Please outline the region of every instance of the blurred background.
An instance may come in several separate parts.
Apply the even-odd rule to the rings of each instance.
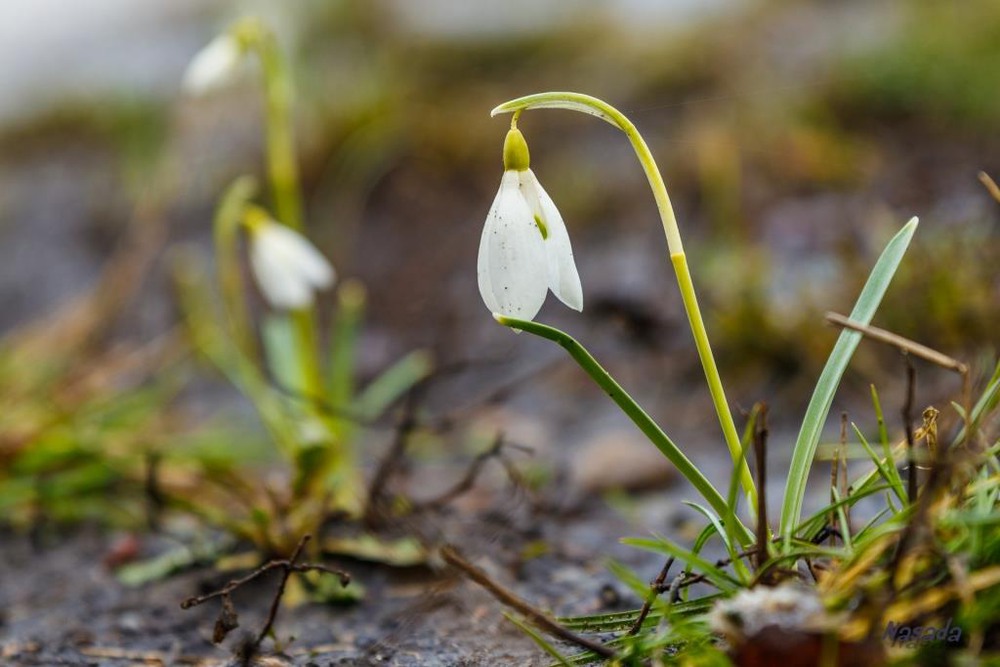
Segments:
[[[508,120],[488,116],[493,105],[524,94],[563,89],[601,96],[631,117],[650,144],[670,189],[730,401],[740,408],[766,398],[778,423],[796,423],[836,334],[821,318],[827,309],[847,312],[884,242],[913,214],[922,225],[875,323],[972,362],[978,371],[993,365],[1000,300],[1000,207],[976,176],[981,171],[1000,176],[1000,5],[992,0],[803,2],[732,0],[370,1],[216,2],[209,0],[6,0],[0,7],[0,238],[0,332],[4,338],[5,459],[38,435],[37,414],[73,412],[84,386],[147,387],[161,360],[130,377],[137,354],[186,356],[170,279],[180,249],[211,260],[211,217],[218,195],[240,173],[262,174],[262,122],[257,81],[251,67],[234,87],[197,100],[180,94],[180,76],[193,55],[237,17],[256,13],[275,29],[295,73],[297,135],[311,236],[344,276],[362,279],[370,296],[360,368],[371,375],[412,348],[429,348],[440,362],[468,359],[499,361],[465,382],[487,388],[528,369],[555,362],[555,370],[509,399],[508,423],[543,423],[547,440],[567,442],[629,424],[553,346],[498,328],[480,301],[474,273],[479,234],[501,176],[501,147]],[[709,460],[721,450],[649,190],[628,145],[613,128],[578,114],[537,110],[520,121],[532,151],[532,167],[561,209],[573,239],[587,305],[580,316],[550,298],[539,317],[579,337],[681,441],[705,443]],[[144,439],[214,418],[220,406],[240,411],[236,397],[209,372],[187,368],[171,376],[171,412],[142,429]],[[863,344],[841,393],[866,398],[868,382],[887,386],[888,403],[900,400],[901,362],[893,352]],[[75,370],[59,375],[59,386],[25,383],[25,368],[44,368],[73,351]],[[952,397],[955,381],[928,368],[924,402]],[[176,347],[149,347],[177,333]]]

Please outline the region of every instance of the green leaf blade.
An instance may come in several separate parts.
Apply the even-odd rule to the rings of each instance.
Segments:
[[[807,479],[823,427],[842,377],[862,337],[859,332],[843,330],[821,374],[809,404],[795,446],[784,495],[779,529],[786,544],[790,541],[794,527],[799,523]],[[915,216],[891,239],[877,261],[850,315],[851,320],[867,325],[873,317],[915,233],[918,221]]]

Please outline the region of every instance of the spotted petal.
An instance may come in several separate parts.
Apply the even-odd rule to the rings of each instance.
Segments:
[[[520,319],[533,319],[542,306],[547,292],[548,280],[546,254],[541,233],[536,223],[532,212],[520,191],[517,171],[506,171],[503,177],[499,191],[489,212],[480,242],[478,262],[478,279],[481,296],[491,312]]]

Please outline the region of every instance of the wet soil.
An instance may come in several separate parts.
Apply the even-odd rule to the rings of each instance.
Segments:
[[[231,577],[204,567],[138,588],[123,587],[104,563],[117,537],[83,529],[71,535],[51,536],[34,545],[27,539],[6,535],[0,550],[3,573],[0,601],[4,614],[0,628],[0,652],[4,665],[205,665],[226,663],[246,632],[259,630],[272,598],[277,576],[269,575],[233,595],[241,625],[221,647],[212,646],[211,633],[219,608],[213,602],[185,611],[178,605],[182,599],[216,589]],[[544,655],[500,613],[501,607],[488,594],[446,569],[420,568],[398,569],[347,560],[333,560],[363,582],[368,592],[363,603],[345,607],[306,605],[280,611],[276,625],[277,637],[288,642],[282,655],[294,665],[548,665]],[[440,517],[441,526],[473,562],[532,603],[560,614],[579,614],[637,606],[639,602],[602,567],[604,559],[612,556],[652,575],[658,557],[616,545],[616,537],[635,532],[629,521],[599,502],[587,502],[556,522],[510,506],[464,516]],[[545,554],[527,560],[518,557],[530,544],[546,544]],[[156,536],[142,538],[145,549],[164,548],[169,542]]]

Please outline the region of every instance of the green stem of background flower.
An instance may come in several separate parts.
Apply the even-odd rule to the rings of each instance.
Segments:
[[[743,457],[739,438],[726,397],[698,304],[675,216],[663,178],[646,143],[630,120],[615,108],[596,98],[582,94],[566,92],[549,92],[522,97],[500,105],[492,111],[492,115],[541,108],[554,108],[572,110],[599,117],[623,131],[631,143],[650,184],[661,218],[671,259],[678,281],[684,306],[723,434],[734,462],[739,465],[741,484],[747,497],[748,510],[753,513],[756,507],[756,488],[748,465]]]
[[[265,97],[267,164],[277,220],[300,232],[304,230],[303,208],[296,154],[292,110],[292,83],[288,68],[273,34],[257,19],[245,19],[235,29],[247,48],[253,50],[260,60]],[[318,355],[315,316],[313,309],[301,309],[292,313],[300,363],[300,375],[304,384],[300,389],[305,395],[317,397],[322,395],[323,385]]]
[[[254,341],[254,334],[245,303],[245,296],[239,261],[239,232],[244,210],[256,192],[257,187],[253,177],[245,176],[239,178],[231,184],[222,197],[213,221],[213,229],[218,277],[221,289],[223,305],[228,320],[229,330],[239,350],[246,359],[257,358]]]

